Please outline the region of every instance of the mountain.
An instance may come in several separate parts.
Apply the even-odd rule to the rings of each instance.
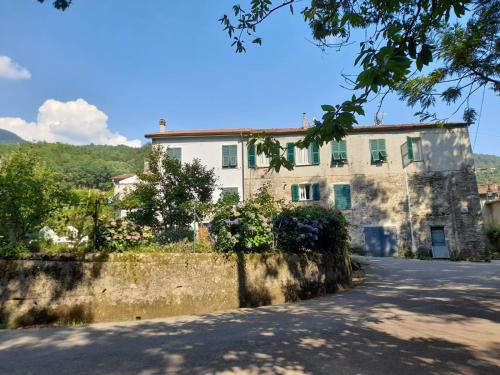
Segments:
[[[143,169],[144,160],[150,149],[150,144],[139,148],[133,148],[125,146],[86,145],[80,146],[66,144],[37,142],[39,143],[24,143],[20,145],[6,144],[0,144],[0,157],[5,156],[19,148],[30,148],[51,168],[60,173],[68,184],[73,187],[94,188],[106,190],[112,187],[111,178],[116,175],[127,173],[134,173]]]
[[[15,144],[24,143],[25,141],[14,133],[4,129],[0,129],[0,144]]]
[[[474,154],[475,163],[477,180],[479,184],[492,183],[500,183],[500,156],[481,154]]]

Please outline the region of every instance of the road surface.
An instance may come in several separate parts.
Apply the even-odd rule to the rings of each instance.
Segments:
[[[349,291],[298,303],[198,316],[180,317],[148,321],[92,325],[79,327],[27,329],[0,332],[0,374],[73,374],[137,374],[146,375],[171,373],[188,374],[424,374],[500,374],[500,262],[478,263],[367,258],[367,277],[365,283]]]

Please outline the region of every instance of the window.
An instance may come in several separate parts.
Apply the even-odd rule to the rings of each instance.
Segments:
[[[234,195],[238,197],[238,201],[240,199],[239,194],[238,187],[223,187],[222,190],[221,195],[224,196],[230,195]]]
[[[411,144],[412,156],[413,156],[412,160],[410,157],[410,160],[417,161],[423,161],[422,147],[422,143],[421,138],[410,138],[412,142],[408,143]]]
[[[340,141],[333,141],[332,144],[332,161],[335,163],[342,163],[347,161],[347,150],[346,143],[345,139]]]
[[[171,159],[176,160],[181,163],[182,163],[182,149],[179,147],[168,147],[167,150],[167,154]]]
[[[373,139],[369,141],[370,143],[370,148],[371,158],[372,162],[382,162],[387,160],[387,155],[386,148],[385,139]]]
[[[237,166],[237,145],[223,145],[222,148],[222,168],[236,168]]]
[[[319,184],[293,184],[291,187],[292,201],[308,201],[312,200],[316,201],[320,200],[320,188]]]
[[[334,194],[334,205],[336,209],[343,210],[347,210],[352,208],[351,199],[351,188],[349,184],[336,184],[333,186]]]
[[[268,167],[270,162],[270,159],[263,153],[256,155],[256,159],[257,167]]]
[[[307,148],[303,148],[295,147],[294,160],[294,164],[299,166],[302,165],[319,165],[320,161],[319,146],[314,143]],[[290,156],[288,146],[287,144],[287,156],[290,161]]]

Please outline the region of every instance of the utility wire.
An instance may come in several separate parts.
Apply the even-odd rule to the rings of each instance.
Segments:
[[[476,132],[472,149],[474,152],[478,135],[481,118],[483,106],[485,93],[486,85],[484,85],[483,90],[481,102],[480,110],[478,118],[478,122],[476,130]]]

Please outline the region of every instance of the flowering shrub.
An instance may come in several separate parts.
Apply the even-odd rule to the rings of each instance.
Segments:
[[[223,199],[217,203],[213,219],[211,223],[210,232],[215,244],[216,251],[227,252],[233,251],[256,252],[265,251],[271,249],[273,241],[272,234],[272,218],[278,211],[278,203],[274,201],[269,192],[267,187],[263,187],[254,198],[237,204]]]
[[[321,252],[342,253],[347,249],[349,238],[345,218],[340,211],[332,209],[326,209],[319,206],[308,206],[304,207],[297,207],[285,210],[274,218],[273,229],[277,247],[284,251],[293,252],[299,252],[307,250],[312,250]]]
[[[128,221],[120,219],[116,219],[106,223],[100,228],[99,235],[99,241],[103,250],[114,252],[119,252],[127,250],[127,249],[136,247],[146,242],[150,239],[151,235],[150,231],[146,228],[143,228]]]

